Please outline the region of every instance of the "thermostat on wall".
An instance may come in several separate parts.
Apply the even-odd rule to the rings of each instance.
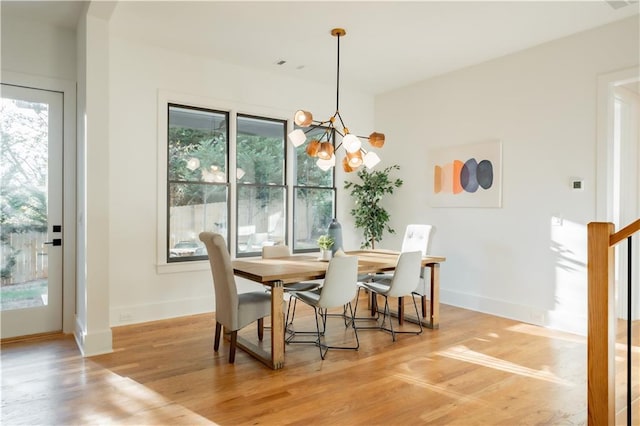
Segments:
[[[572,190],[575,190],[580,191],[584,189],[584,182],[582,179],[576,178],[572,178],[571,181],[571,186]]]

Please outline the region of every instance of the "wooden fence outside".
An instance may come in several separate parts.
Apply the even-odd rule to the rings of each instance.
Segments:
[[[48,277],[48,254],[47,249],[44,243],[47,237],[47,233],[35,232],[28,233],[9,234],[8,245],[3,245],[0,254],[0,263],[2,270],[2,285],[7,285],[23,283],[40,279],[44,279]],[[13,260],[15,264],[10,266]]]

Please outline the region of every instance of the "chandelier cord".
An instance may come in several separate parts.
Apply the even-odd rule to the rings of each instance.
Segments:
[[[339,79],[340,73],[340,34],[338,34],[337,37],[337,73],[336,81],[337,79],[336,86],[336,111],[339,111],[339,89],[340,77]]]

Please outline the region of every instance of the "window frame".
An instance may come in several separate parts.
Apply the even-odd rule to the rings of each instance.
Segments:
[[[331,168],[332,182],[332,186],[304,185],[298,185],[298,169],[296,148],[293,148],[292,161],[293,166],[292,177],[292,182],[291,186],[292,190],[292,202],[293,206],[292,217],[292,222],[293,226],[292,231],[291,246],[293,254],[299,254],[316,252],[320,249],[316,248],[296,248],[296,237],[295,218],[297,217],[296,212],[296,196],[299,189],[324,190],[331,190],[333,195],[333,199],[332,218],[336,218],[337,206],[336,169],[339,163],[336,158],[336,165]],[[335,150],[335,129],[330,137]],[[319,125],[318,129],[325,129],[327,128]],[[294,128],[305,129],[296,126]]]
[[[261,252],[241,252],[239,249],[238,232],[239,228],[239,207],[240,198],[238,195],[240,188],[246,188],[250,187],[261,188],[279,188],[284,189],[283,201],[284,223],[284,242],[288,244],[290,218],[288,212],[289,193],[288,174],[288,164],[287,131],[290,120],[276,118],[253,114],[241,113],[237,113],[235,116],[236,129],[234,143],[234,152],[235,156],[234,167],[234,172],[237,171],[238,142],[239,132],[237,131],[239,117],[278,123],[282,125],[283,149],[283,174],[281,184],[255,183],[240,183],[236,176],[234,180],[235,184],[234,202],[235,206],[235,224],[234,228],[235,236],[235,257],[240,258],[261,256]]]
[[[231,116],[231,112],[207,107],[197,106],[174,102],[166,102],[166,109],[167,119],[166,128],[167,134],[165,147],[166,159],[164,163],[166,168],[165,175],[166,190],[165,205],[165,219],[166,231],[164,249],[166,263],[170,264],[186,262],[205,261],[209,258],[206,254],[202,255],[170,257],[170,243],[171,229],[170,212],[171,208],[170,201],[170,188],[172,184],[186,184],[213,186],[223,186],[226,190],[226,212],[227,222],[225,240],[230,242],[230,228],[229,224],[231,213],[231,195],[229,178],[230,174],[230,134],[229,123]],[[170,179],[170,170],[169,163],[171,159],[169,153],[170,148],[169,139],[170,111],[172,107],[223,115],[227,123],[226,129],[225,182],[191,182],[175,181]]]

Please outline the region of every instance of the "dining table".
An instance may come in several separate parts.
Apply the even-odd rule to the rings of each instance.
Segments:
[[[269,287],[271,294],[271,346],[270,352],[238,335],[237,346],[273,369],[280,369],[284,367],[285,359],[285,328],[283,311],[284,289],[287,284],[304,281],[319,280],[324,278],[329,262],[321,260],[318,256],[308,255],[294,255],[285,257],[265,259],[236,259],[232,261],[234,275]],[[422,296],[422,318],[414,318],[404,314],[401,306],[392,314],[409,321],[419,321],[429,328],[435,329],[439,327],[439,268],[445,257],[428,255],[422,257],[422,267],[431,269],[428,277],[430,281],[429,310],[428,315],[426,309],[426,296]],[[375,249],[348,251],[344,254],[358,257],[358,275],[366,275],[394,271],[400,253],[396,251]]]

